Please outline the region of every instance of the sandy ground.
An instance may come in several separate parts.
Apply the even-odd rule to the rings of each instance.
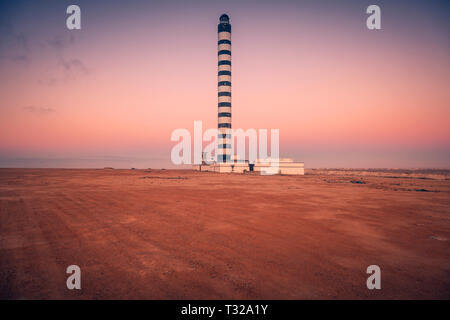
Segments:
[[[0,298],[17,299],[108,299],[112,298],[183,299],[350,299],[450,298],[450,174],[445,171],[419,171],[309,170],[305,176],[265,176],[209,173],[169,170],[112,170],[0,169]],[[73,264],[80,265],[82,289],[69,291],[66,287],[66,267]],[[368,290],[366,286],[366,267],[373,264],[381,266],[381,290]]]

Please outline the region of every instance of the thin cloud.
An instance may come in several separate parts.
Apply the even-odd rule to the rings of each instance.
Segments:
[[[74,58],[75,59],[69,59],[59,58],[57,65],[58,69],[53,71],[46,77],[44,77],[38,80],[38,83],[42,85],[54,86],[58,85],[65,84],[81,76],[86,76],[90,74],[90,70],[86,66],[82,60]]]
[[[84,74],[86,75],[89,74],[89,70],[85,65],[80,59],[71,59],[67,60],[63,59],[60,59],[58,65],[63,68],[66,72],[72,72]]]
[[[13,63],[24,65],[28,65],[30,61],[29,56],[24,54],[16,54],[18,55],[13,55],[8,57],[10,61],[15,62]]]
[[[56,110],[52,108],[48,107],[44,107],[40,106],[41,107],[35,106],[26,106],[22,109],[26,112],[42,115],[54,113],[56,112]]]
[[[38,80],[38,83],[41,85],[55,86],[59,84],[67,82],[66,81],[66,79],[59,79],[55,77],[49,77],[47,78],[43,78]]]
[[[61,50],[69,47],[75,43],[76,39],[74,35],[72,34],[68,36],[62,35],[60,34],[55,36],[51,39],[47,41],[47,44],[52,48],[56,50]]]
[[[30,56],[29,58],[30,50],[29,39],[27,35],[23,32],[18,32],[14,31],[10,23],[5,22],[0,25],[0,59],[6,61],[22,65],[28,65],[30,61]]]
[[[20,50],[29,51],[29,41],[28,37],[25,33],[21,32],[20,33],[13,35],[13,36],[15,43]]]

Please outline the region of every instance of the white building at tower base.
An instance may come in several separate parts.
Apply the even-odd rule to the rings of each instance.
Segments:
[[[254,164],[250,164],[247,160],[233,160],[223,163],[214,162],[212,163],[203,162],[199,165],[193,165],[193,170],[207,172],[230,173],[249,173],[253,172],[268,175],[272,174],[293,175],[304,175],[304,162],[295,162],[290,158],[281,158],[277,160],[275,159],[257,159]]]
[[[193,170],[226,173],[237,173],[258,172],[262,174],[277,174],[304,175],[304,162],[294,162],[291,158],[265,159],[258,159],[251,163],[247,160],[240,160],[239,157],[233,154],[232,113],[232,92],[231,88],[232,82],[232,59],[231,34],[232,30],[229,16],[226,14],[222,14],[219,19],[219,23],[217,27],[218,37],[217,47],[218,65],[218,84],[218,133],[217,137],[218,141],[218,147],[213,159],[205,159],[205,154],[202,154],[202,164],[197,164],[193,166]]]

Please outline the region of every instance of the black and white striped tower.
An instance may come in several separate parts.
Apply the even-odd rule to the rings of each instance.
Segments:
[[[231,132],[231,26],[228,15],[222,14],[220,17],[220,22],[218,25],[218,149],[217,162],[225,162],[230,160],[232,139]]]

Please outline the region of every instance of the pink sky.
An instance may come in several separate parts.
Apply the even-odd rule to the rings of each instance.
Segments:
[[[450,133],[450,56],[447,31],[437,28],[428,20],[417,33],[386,19],[380,32],[365,29],[364,10],[358,18],[342,20],[345,12],[324,12],[316,17],[285,9],[274,14],[268,11],[255,12],[228,8],[233,28],[233,128],[279,128],[282,153],[305,161],[307,167],[324,166],[342,166],[449,167]],[[21,25],[12,20],[11,36],[26,35],[27,43],[25,49],[14,45],[4,50],[15,53],[25,50],[28,59],[22,63],[0,60],[1,113],[0,122],[0,155],[4,157],[94,157],[111,156],[165,159],[170,167],[171,132],[178,127],[192,130],[193,120],[203,120],[204,128],[216,127],[217,123],[217,20],[221,10],[217,6],[209,8],[200,16],[192,10],[181,12],[167,7],[151,19],[139,11],[117,14],[116,25],[104,19],[84,24],[82,31],[67,31],[63,23],[57,28],[43,28],[36,31],[33,25]],[[339,161],[333,164],[332,153],[341,150]],[[377,160],[369,155],[371,151],[387,155]],[[52,39],[64,39],[60,47],[52,46]],[[423,153],[431,153],[420,160],[410,158]],[[165,166],[161,159],[156,166]],[[263,29],[257,21],[264,21]],[[184,23],[172,23],[183,19]]]

